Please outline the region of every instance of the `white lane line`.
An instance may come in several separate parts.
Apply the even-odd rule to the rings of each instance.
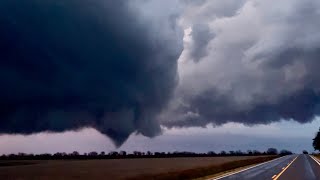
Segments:
[[[309,155],[316,163],[320,166],[319,160],[314,157],[311,155]]]
[[[273,179],[278,175],[274,175],[273,177],[272,175],[272,179]]]
[[[239,171],[231,173],[228,173],[224,175],[217,177],[209,179],[206,180],[217,180],[230,176],[243,172],[249,170],[253,168],[255,168],[262,165],[275,161],[281,159],[285,157],[288,157],[286,156],[282,156],[284,157],[277,158],[273,160],[269,161],[259,164],[256,165],[245,169],[243,169]]]

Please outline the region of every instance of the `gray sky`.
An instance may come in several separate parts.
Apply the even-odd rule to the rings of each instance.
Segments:
[[[299,153],[303,150],[313,151],[312,144],[312,139],[318,129],[320,122],[320,118],[311,123],[302,125],[296,122],[290,121],[288,122],[284,121],[277,123],[273,123],[269,125],[260,125],[249,127],[239,124],[231,123],[215,128],[211,126],[204,128],[165,129],[162,135],[151,139],[140,135],[132,135],[122,147],[118,149],[114,146],[110,139],[93,129],[85,129],[78,132],[69,132],[58,134],[44,133],[26,136],[17,135],[15,136],[0,136],[0,154],[6,154],[22,152],[31,153],[44,153],[67,152],[72,152],[76,150],[82,153],[93,151],[103,151],[107,152],[115,150],[117,151],[124,150],[129,152],[136,151],[184,151],[207,152],[212,150],[218,152],[225,150],[240,150],[244,151],[249,150],[257,150],[264,151],[268,148],[273,147],[280,149],[287,149]]]

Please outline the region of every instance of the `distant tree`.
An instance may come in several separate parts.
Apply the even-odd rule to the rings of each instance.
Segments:
[[[105,156],[106,154],[103,150],[101,153],[100,151],[100,156]]]
[[[135,151],[132,153],[136,156],[141,156],[143,154],[139,151]]]
[[[281,150],[280,153],[281,156],[289,155],[293,154],[291,151],[287,150],[283,149],[285,150]]]
[[[262,153],[261,152],[257,150],[253,150],[253,155],[261,155]]]
[[[238,156],[240,156],[246,154],[240,150],[238,150],[234,153]]]
[[[94,151],[92,153],[91,151],[88,155],[88,156],[92,156],[93,157],[98,156],[98,153]]]
[[[3,155],[1,155],[0,159],[3,160],[7,159],[7,157],[4,153]]]
[[[222,151],[221,150],[220,155],[223,156],[227,155],[226,151]]]
[[[75,151],[74,150],[71,154],[71,156],[79,156],[80,155],[79,152]]]
[[[319,150],[320,152],[320,127],[319,130],[316,134],[315,138],[313,140],[313,144],[314,150]]]
[[[303,149],[303,154],[309,154],[308,151],[304,150]]]
[[[206,154],[210,156],[215,156],[217,154],[213,151],[210,151]]]
[[[17,156],[23,157],[27,155],[28,154],[22,153],[21,152],[17,154],[19,155]]]
[[[53,156],[57,158],[59,158],[63,157],[63,153],[59,152],[58,152],[53,155]]]
[[[31,154],[28,155],[31,159],[35,156],[32,152]]]
[[[127,152],[125,151],[120,151],[119,155],[120,154],[122,156],[126,156],[127,154]]]
[[[111,156],[118,156],[120,154],[116,151],[112,151],[108,154]]]
[[[266,153],[269,155],[277,155],[278,154],[278,150],[275,148],[269,148]]]

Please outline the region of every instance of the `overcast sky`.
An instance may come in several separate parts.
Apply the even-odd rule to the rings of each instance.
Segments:
[[[81,153],[94,151],[101,152],[117,151],[124,150],[129,152],[136,151],[162,151],[166,152],[171,151],[184,151],[203,152],[214,151],[219,152],[223,150],[227,151],[234,150],[243,150],[241,151],[254,150],[264,151],[268,148],[273,147],[280,149],[288,149],[299,154],[304,150],[313,151],[312,144],[312,139],[318,129],[320,119],[310,124],[306,124],[302,125],[295,122],[281,122],[268,125],[258,125],[250,128],[240,124],[231,123],[215,128],[211,126],[204,128],[189,128],[164,130],[162,135],[151,139],[140,135],[131,135],[125,144],[121,148],[117,149],[110,139],[93,129],[85,129],[78,132],[69,132],[58,134],[50,134],[44,133],[26,136],[19,135],[13,136],[9,136],[5,135],[0,137],[0,154],[6,154],[23,152],[28,153],[44,153],[67,152],[79,151]]]
[[[319,126],[320,104],[320,77],[318,72],[320,52],[320,2],[316,0],[284,0],[280,1],[260,0],[127,0],[123,1],[107,0],[36,1],[2,0],[0,4],[0,82],[2,86],[0,93],[0,153],[21,152],[90,151],[129,150],[173,151],[178,150],[205,152],[209,150],[219,151],[223,150],[252,149],[264,150],[271,147],[299,152],[304,149],[312,150],[311,141]]]

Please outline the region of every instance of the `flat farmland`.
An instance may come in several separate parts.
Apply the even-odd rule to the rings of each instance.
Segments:
[[[158,158],[136,159],[122,159],[100,160],[67,160],[31,161],[0,161],[0,179],[3,180],[7,179],[14,180],[33,180],[42,179],[46,180],[69,179],[88,179],[92,180],[99,179],[110,179],[114,180],[121,179],[125,179],[137,177],[142,177],[145,175],[153,175],[162,174],[170,172],[176,172],[205,167],[213,167],[237,161],[241,161],[257,159],[259,157],[251,157],[241,156],[239,157],[205,157],[183,158]]]

